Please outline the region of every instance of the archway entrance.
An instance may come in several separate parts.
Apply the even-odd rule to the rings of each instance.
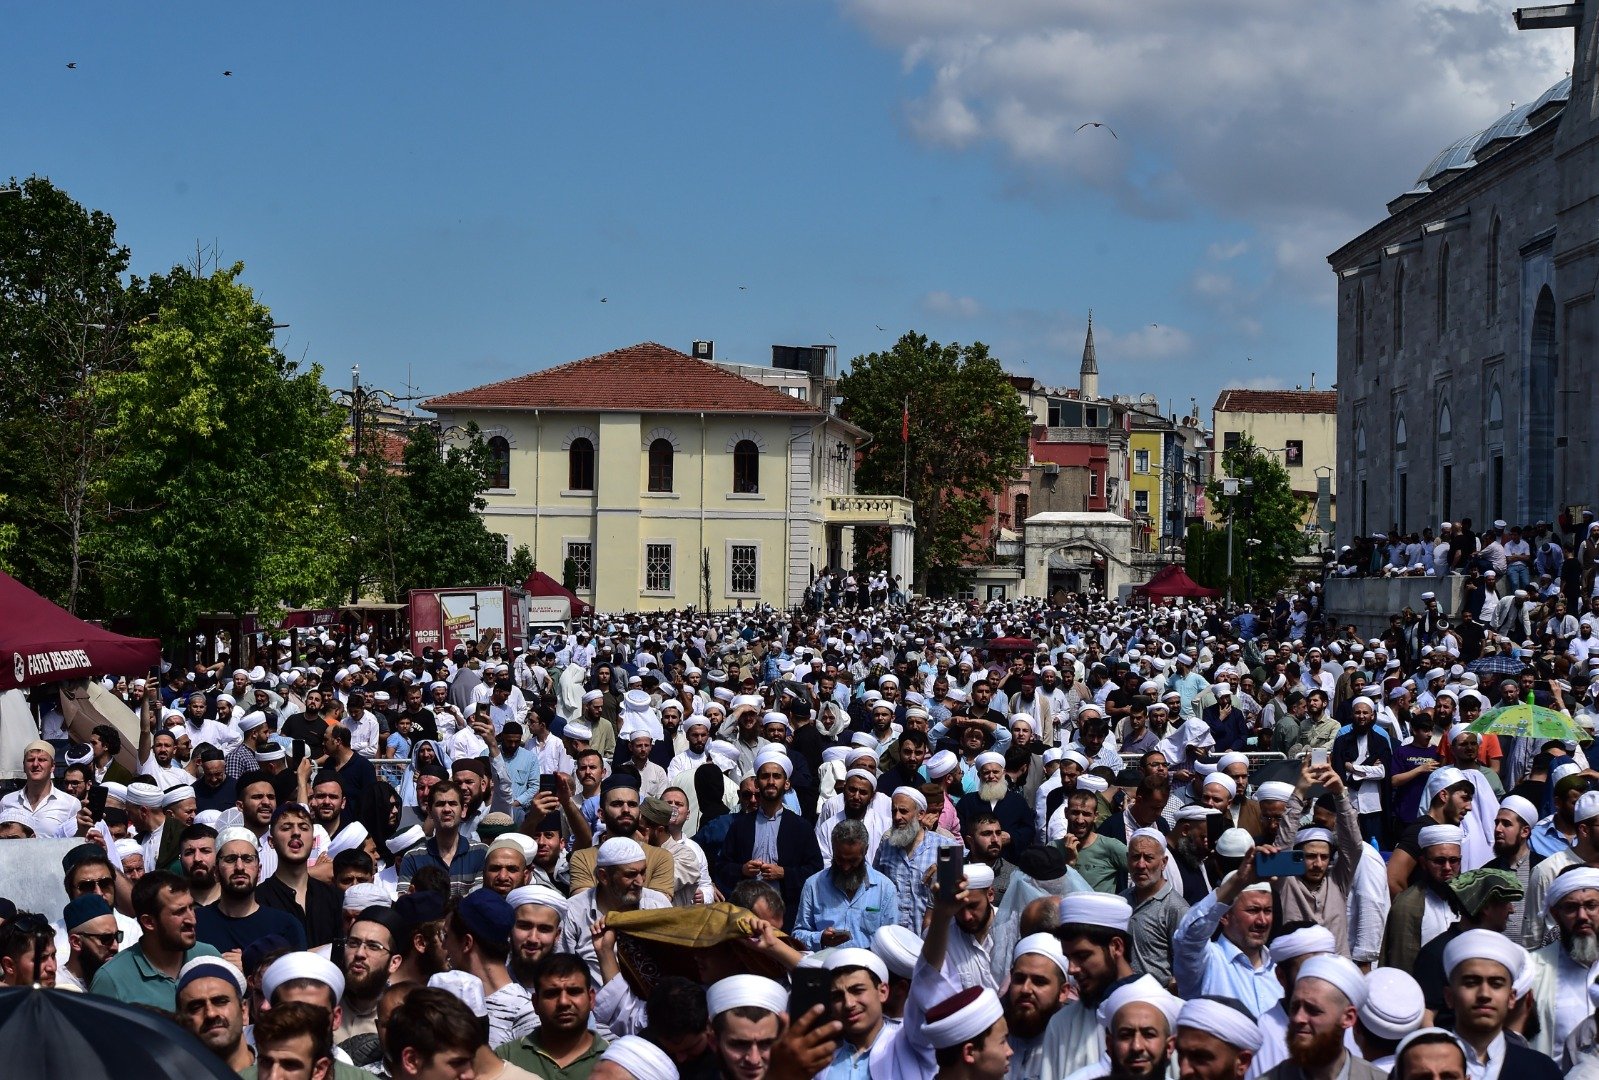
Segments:
[[[1103,595],[1106,591],[1106,561],[1104,555],[1084,543],[1058,548],[1050,554],[1048,562],[1048,593],[1052,600],[1061,601],[1066,595],[1093,591]]]

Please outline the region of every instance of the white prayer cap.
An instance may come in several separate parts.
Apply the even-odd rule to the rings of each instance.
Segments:
[[[1506,795],[1500,802],[1500,808],[1511,812],[1528,825],[1536,824],[1539,819],[1539,815],[1531,802],[1527,799],[1518,795]]]
[[[877,745],[877,740],[870,732],[858,731],[851,736],[851,745],[858,749],[866,749],[875,752]]]
[[[209,809],[197,812],[194,823],[214,828],[216,827],[222,816],[222,811],[214,809]]]
[[[977,755],[973,762],[974,766],[980,769],[985,765],[996,764],[1002,767],[1005,765],[1005,757],[1001,754],[991,751],[987,751]]]
[[[1016,944],[1013,954],[1012,964],[1025,955],[1039,955],[1048,959],[1058,967],[1064,980],[1069,977],[1069,963],[1058,940],[1049,932],[1040,932],[1021,938]]]
[[[1243,764],[1247,766],[1250,760],[1244,753],[1233,751],[1222,754],[1216,761],[1216,769],[1225,770],[1235,764]]]
[[[194,957],[181,967],[176,980],[176,989],[179,993],[188,983],[200,978],[213,978],[224,979],[236,987],[241,1000],[247,997],[247,982],[242,972],[231,963],[215,955]]]
[[[360,912],[370,907],[391,907],[393,902],[384,887],[374,882],[359,882],[346,890],[343,896],[343,910]]]
[[[641,1036],[629,1035],[612,1042],[601,1056],[601,1060],[612,1062],[629,1073],[637,1080],[678,1080],[679,1073],[671,1057]]]
[[[1085,770],[1089,768],[1091,764],[1085,755],[1076,750],[1068,749],[1063,752],[1061,756],[1062,761],[1071,761],[1077,763],[1081,768]]]
[[[604,841],[597,850],[595,864],[597,868],[609,868],[646,861],[646,855],[643,848],[633,838],[623,837],[613,837]]]
[[[925,765],[929,778],[933,780],[938,780],[950,774],[957,767],[958,759],[954,753],[946,749],[935,754],[927,760]]]
[[[1464,840],[1464,832],[1459,826],[1446,824],[1434,824],[1423,828],[1419,831],[1417,840],[1418,846],[1424,849],[1435,845],[1461,845]]]
[[[127,790],[126,786],[115,782],[106,782],[100,785],[106,789],[108,799],[115,799],[118,803],[126,804],[127,800]]]
[[[847,780],[853,778],[865,780],[869,784],[876,790],[877,776],[869,770],[858,768],[852,768],[846,771],[845,778]]]
[[[891,798],[902,797],[906,798],[916,805],[920,810],[925,812],[928,808],[927,800],[919,789],[907,785],[896,788],[893,792]]]
[[[537,852],[537,845],[533,838],[522,833],[513,831],[502,834],[494,839],[488,846],[486,854],[501,849],[513,850],[518,852],[523,856],[525,863],[531,863]]]
[[[1175,821],[1182,822],[1200,820],[1220,814],[1219,810],[1196,803],[1192,803],[1180,808],[1175,815]]]
[[[267,717],[261,711],[253,711],[248,713],[237,722],[237,728],[242,733],[246,733],[267,724]]]
[[[1358,1016],[1363,1026],[1380,1039],[1396,1041],[1413,1031],[1420,1022],[1425,1008],[1423,990],[1408,972],[1392,967],[1377,967],[1365,975],[1366,999],[1358,1008]]]
[[[570,721],[563,727],[562,738],[577,741],[590,741],[593,737],[593,730],[591,726],[580,721]]]
[[[126,801],[129,805],[147,808],[160,808],[163,792],[154,784],[142,781],[135,781],[127,786]]]
[[[1226,791],[1230,799],[1237,795],[1237,786],[1234,780],[1225,773],[1218,771],[1207,776],[1202,786],[1206,787],[1213,786],[1219,787]]]
[[[879,928],[872,938],[872,951],[880,958],[895,977],[910,979],[922,948],[922,939],[911,931],[893,922]]]
[[[761,726],[780,725],[787,731],[792,731],[792,724],[784,713],[773,710],[768,710],[762,715]]]
[[[271,964],[261,976],[261,996],[269,1002],[277,989],[286,982],[299,979],[311,979],[322,983],[332,990],[335,1002],[341,999],[344,991],[344,978],[338,967],[329,960],[308,951],[299,951],[286,954]]]
[[[1147,1004],[1157,1009],[1165,1016],[1170,1034],[1174,1029],[1184,1001],[1169,993],[1159,982],[1146,974],[1119,985],[1101,1004],[1096,1012],[1100,1027],[1109,1030],[1116,1014],[1125,1006],[1136,1003]]]
[[[1128,839],[1129,847],[1133,840],[1141,839],[1150,840],[1156,843],[1163,853],[1168,849],[1168,842],[1165,836],[1158,829],[1150,827],[1143,827],[1134,831]]]
[[[680,714],[684,711],[681,702],[674,698],[670,698],[662,702],[659,711],[664,714],[668,710],[674,710]]]
[[[738,768],[740,761],[739,749],[727,742],[718,740],[710,743],[707,748],[711,756],[724,771]]]
[[[1177,1025],[1209,1034],[1234,1047],[1255,1052],[1260,1049],[1263,1039],[1262,1032],[1255,1018],[1235,1005],[1210,997],[1188,998],[1178,1016]]]
[[[1061,899],[1059,910],[1060,927],[1071,925],[1089,925],[1124,932],[1128,931],[1132,915],[1132,907],[1126,899],[1118,895],[1090,891],[1069,894]]]
[[[930,1008],[921,1032],[935,1049],[947,1049],[977,1038],[1003,1018],[1003,1006],[993,990],[974,986],[963,990]]]
[[[1294,790],[1294,785],[1280,781],[1268,781],[1259,785],[1256,790],[1257,801],[1280,801],[1285,802],[1292,797]]]
[[[1445,767],[1435,770],[1429,777],[1425,789],[1424,810],[1429,807],[1438,794],[1462,782],[1470,783],[1475,788],[1475,783],[1460,770],[1453,767]]]
[[[1097,704],[1091,703],[1085,703],[1080,707],[1078,715],[1080,721],[1085,718],[1099,718],[1103,717],[1103,711]]]
[[[568,900],[552,887],[542,884],[532,884],[513,889],[507,896],[507,902],[513,910],[525,905],[536,905],[548,907],[558,912],[564,918],[568,909]]]
[[[1365,1002],[1367,990],[1364,973],[1349,959],[1340,955],[1324,954],[1310,957],[1300,967],[1295,981],[1311,978],[1319,979],[1335,987],[1357,1009]]]
[[[115,841],[113,847],[118,865],[124,860],[133,855],[142,855],[142,848],[137,840],[130,838],[124,838]],[[21,809],[20,806],[8,809]],[[22,823],[27,824],[30,822],[24,821]]]
[[[1550,882],[1545,901],[1546,910],[1552,913],[1558,903],[1573,892],[1590,889],[1599,889],[1599,869],[1579,867],[1559,874]]]
[[[1216,854],[1225,858],[1243,858],[1255,844],[1254,837],[1245,829],[1234,827],[1224,831],[1215,843]]]
[[[738,974],[721,979],[706,990],[707,1013],[714,1017],[731,1009],[743,1007],[759,1008],[774,1013],[786,1012],[789,993],[783,986],[768,978],[753,974]]]
[[[442,989],[458,999],[478,1018],[486,1018],[488,1014],[483,983],[479,977],[463,970],[446,970],[434,974],[428,979],[427,987]]]
[[[389,838],[385,845],[391,854],[397,855],[420,843],[427,837],[422,825],[418,824]]]
[[[780,766],[786,778],[792,774],[793,764],[787,753],[778,747],[768,745],[757,754],[755,760],[755,771],[757,772],[768,764],[775,764]]]
[[[886,963],[877,953],[870,949],[856,947],[836,949],[829,953],[825,962],[826,969],[831,972],[854,967],[866,968],[874,973],[880,983],[887,983],[889,972]]]
[[[253,849],[259,849],[259,840],[250,830],[237,826],[221,829],[215,841],[215,851],[219,855],[228,844],[235,842],[247,843]]]
[[[1330,930],[1320,925],[1311,925],[1279,937],[1271,942],[1268,949],[1273,964],[1280,964],[1299,957],[1333,953],[1337,951],[1336,939]]]
[[[1446,945],[1443,954],[1443,970],[1447,979],[1460,964],[1468,960],[1481,959],[1495,962],[1504,967],[1512,981],[1520,974],[1527,957],[1526,950],[1500,932],[1483,929],[1465,930]]]
[[[173,787],[163,792],[160,802],[161,807],[165,808],[173,806],[185,800],[197,798],[192,785],[182,784]]]
[[[1573,810],[1574,821],[1581,822],[1587,821],[1599,816],[1599,792],[1588,791],[1581,794]]]
[[[1061,760],[1065,751],[1058,747],[1051,747],[1042,753],[1042,764],[1047,765]]]
[[[230,705],[236,705],[237,703],[235,698],[231,694],[224,693],[217,695],[216,702],[220,704],[224,701]]]
[[[1233,692],[1229,683],[1222,681],[1212,685],[1211,689],[1213,694],[1217,697],[1231,697]]]
[[[1077,778],[1075,786],[1077,790],[1090,792],[1098,794],[1108,790],[1109,782],[1102,777],[1087,773],[1084,773]]]
[[[968,890],[983,890],[993,887],[995,878],[993,869],[988,865],[981,863],[970,863],[965,866],[964,871]]]
[[[1298,847],[1310,842],[1323,842],[1332,847],[1336,847],[1334,834],[1328,829],[1317,827],[1306,827],[1298,830],[1294,838],[1293,846]]]
[[[331,839],[326,854],[330,858],[344,851],[353,849],[363,845],[369,834],[365,826],[359,822],[353,822],[338,831]]]
[[[625,711],[636,712],[641,712],[650,708],[651,699],[649,694],[640,689],[627,691],[623,696],[623,706]]]
[[[683,725],[685,732],[696,727],[700,727],[709,730],[711,725],[709,719],[705,716],[701,714],[692,714],[685,720]]]

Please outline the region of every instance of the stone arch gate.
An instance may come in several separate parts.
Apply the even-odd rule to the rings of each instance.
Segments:
[[[1091,589],[1113,598],[1118,596],[1123,586],[1135,584],[1142,576],[1132,564],[1132,521],[1110,512],[1045,512],[1028,518],[1025,524],[1024,585],[1026,596],[1051,597],[1060,592],[1079,592]]]

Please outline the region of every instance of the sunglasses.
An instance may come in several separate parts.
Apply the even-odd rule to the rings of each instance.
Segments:
[[[92,891],[100,891],[113,889],[114,883],[114,877],[107,877],[83,879],[77,883],[78,895],[84,895]]]
[[[121,944],[124,939],[124,931],[118,930],[113,932],[94,933],[77,932],[79,937],[93,940],[104,946],[108,946],[114,943]]]

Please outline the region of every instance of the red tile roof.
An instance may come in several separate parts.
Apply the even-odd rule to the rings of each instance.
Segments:
[[[1329,390],[1263,390],[1229,389],[1221,392],[1214,406],[1215,412],[1251,413],[1336,414],[1337,392]]]
[[[421,404],[428,410],[529,409],[623,412],[718,412],[803,414],[817,411],[804,401],[659,344],[646,342],[503,381],[431,398]]]

